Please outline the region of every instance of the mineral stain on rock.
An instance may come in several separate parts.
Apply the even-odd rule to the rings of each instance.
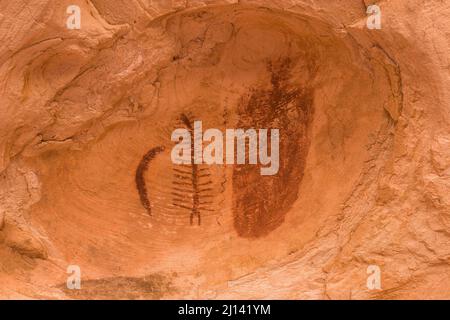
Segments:
[[[280,168],[278,174],[271,176],[260,176],[260,165],[237,165],[233,170],[233,209],[234,227],[239,236],[247,238],[258,238],[268,234],[282,224],[288,211],[297,198],[300,184],[302,179],[310,143],[309,128],[313,118],[313,104],[312,93],[311,89],[293,88],[288,84],[292,63],[290,59],[285,59],[279,62],[268,64],[268,69],[271,74],[271,88],[255,90],[251,93],[250,98],[238,107],[239,120],[237,125],[241,128],[280,128],[280,144],[279,148]]]
[[[142,277],[125,277],[121,276],[91,280],[81,281],[81,289],[68,289],[66,284],[59,285],[58,288],[64,291],[67,296],[73,299],[79,299],[83,300],[88,299],[106,299],[110,300],[133,299],[161,299],[162,297],[175,290],[172,286],[170,280],[164,276],[157,274],[154,274]]]

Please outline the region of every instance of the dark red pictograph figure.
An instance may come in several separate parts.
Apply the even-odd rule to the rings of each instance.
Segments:
[[[268,69],[271,74],[271,88],[255,89],[248,100],[243,102],[238,109],[238,128],[280,128],[280,169],[277,175],[271,176],[261,176],[259,166],[243,165],[235,165],[233,172],[233,213],[234,227],[239,236],[246,238],[257,238],[267,235],[283,223],[286,214],[298,197],[299,186],[302,180],[310,142],[309,129],[313,119],[313,92],[306,88],[299,88],[289,84],[291,62],[288,58],[277,63],[268,63]]]
[[[163,152],[165,148],[161,146],[153,148],[144,155],[136,171],[135,179],[136,185],[140,198],[140,200],[143,206],[147,211],[150,216],[152,215],[151,204],[148,193],[147,186],[145,180],[145,174],[147,171],[150,163],[159,153]]]

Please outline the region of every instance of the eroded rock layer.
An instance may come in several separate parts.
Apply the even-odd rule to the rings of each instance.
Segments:
[[[0,269],[0,298],[117,299],[219,298],[304,299],[448,298],[450,243],[450,151],[449,100],[450,4],[446,1],[337,1],[323,0],[105,1],[41,1],[0,1]],[[193,134],[194,121],[202,121],[203,129],[280,129],[280,161],[277,175],[261,176],[261,164],[174,164],[171,157],[173,130],[183,128]],[[375,4],[382,10],[381,29],[367,28],[367,6]],[[68,6],[80,7],[81,28],[67,28]],[[67,288],[68,270],[81,270],[82,290]],[[380,273],[381,286],[370,287],[371,269]],[[193,140],[188,147],[195,152]]]

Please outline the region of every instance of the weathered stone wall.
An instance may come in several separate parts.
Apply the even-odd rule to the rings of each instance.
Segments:
[[[450,128],[449,123],[450,1],[268,0],[231,1],[123,0],[58,1],[32,0],[28,1],[0,1],[0,273],[1,298],[289,298],[345,299],[350,298],[449,298],[447,280],[450,275]],[[277,178],[264,179],[245,167],[223,166],[178,169],[170,163],[171,132],[184,116],[202,120],[206,126],[223,129],[235,126],[281,126],[281,170]],[[75,293],[65,288],[68,265],[79,265],[86,288]],[[150,149],[162,146],[165,151],[153,156],[141,174],[146,189],[136,190],[136,168]],[[381,29],[368,29],[366,9],[374,3],[382,9]],[[81,29],[67,29],[69,5],[80,6]],[[369,265],[381,270],[381,289],[369,290],[367,283]],[[131,293],[121,296],[116,289],[128,282]],[[142,205],[143,191],[152,203],[151,213]],[[201,223],[190,223],[191,212],[201,216]],[[187,189],[173,183],[188,180]],[[201,183],[212,187],[200,189]]]

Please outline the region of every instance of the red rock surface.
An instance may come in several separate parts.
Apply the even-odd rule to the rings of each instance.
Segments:
[[[350,0],[233,0],[39,1],[0,1],[0,298],[48,299],[140,299],[198,298],[349,299],[449,298],[450,256],[450,89],[450,2],[409,0],[370,1]],[[176,166],[170,161],[171,133],[175,128],[188,127],[195,120],[202,120],[204,128],[280,127],[280,170],[277,176],[261,177],[257,166],[223,165]],[[367,6],[377,3],[382,13],[381,29],[367,29]],[[68,268],[71,264],[81,267],[81,290],[67,289]],[[81,29],[67,29],[68,5],[80,6]],[[367,287],[368,266],[380,267],[381,288],[373,290]]]

